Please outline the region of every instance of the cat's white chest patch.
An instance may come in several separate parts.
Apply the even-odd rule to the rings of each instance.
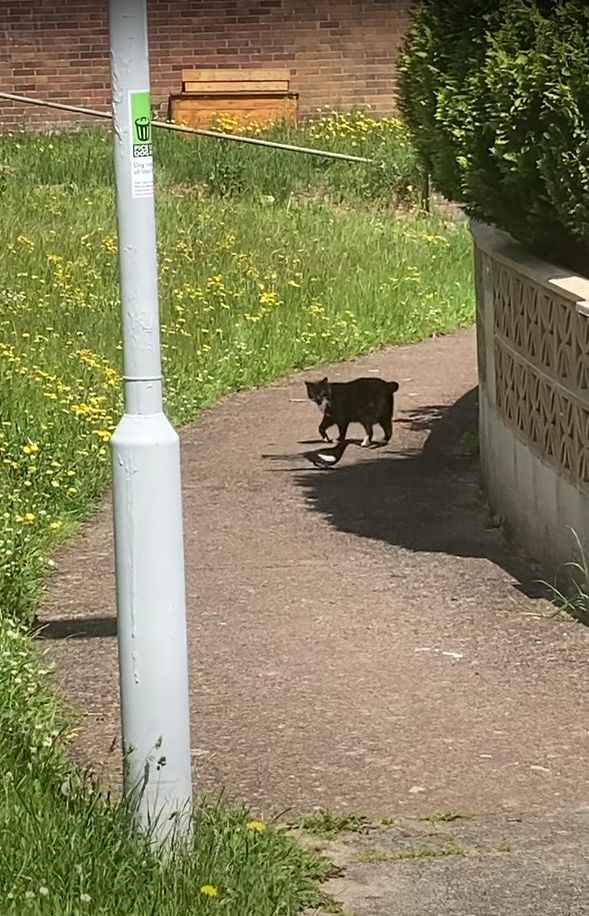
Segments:
[[[324,397],[318,406],[319,406],[320,411],[324,414],[327,412],[330,406],[329,400],[325,397]]]

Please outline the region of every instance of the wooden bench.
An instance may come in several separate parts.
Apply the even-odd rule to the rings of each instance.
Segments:
[[[168,118],[176,123],[198,128],[207,128],[220,116],[228,116],[243,125],[253,122],[265,125],[277,122],[284,122],[296,126],[298,115],[298,93],[290,92],[290,70],[284,69],[183,69],[182,74],[182,92],[169,97]]]

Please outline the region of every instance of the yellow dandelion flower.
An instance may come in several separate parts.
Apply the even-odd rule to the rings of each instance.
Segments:
[[[208,897],[217,897],[219,892],[217,888],[212,885],[208,884],[200,887],[200,893]]]
[[[181,239],[176,242],[175,249],[178,253],[185,255],[189,255],[191,251],[189,244],[185,240]]]
[[[271,290],[264,290],[260,293],[259,300],[260,304],[263,305],[273,306],[279,304],[279,298],[276,292]]]
[[[248,821],[245,826],[249,830],[256,832],[262,832],[266,830],[267,826],[265,822],[256,820]]]
[[[19,235],[16,240],[17,242],[30,250],[34,249],[35,245],[34,241],[30,239],[23,235]]]
[[[114,254],[116,253],[118,249],[117,242],[115,238],[111,236],[108,236],[103,239],[102,244],[103,248],[109,253]]]
[[[53,530],[59,530],[63,525],[63,521],[59,520],[54,520],[56,521],[51,522],[49,527]]]

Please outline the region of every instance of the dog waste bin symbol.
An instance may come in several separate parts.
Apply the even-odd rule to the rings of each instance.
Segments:
[[[151,113],[150,94],[146,91],[133,91],[129,93],[130,117],[130,123],[132,138],[131,148],[132,194],[133,198],[149,197],[153,195],[152,129],[151,124]]]
[[[135,155],[135,147],[140,146],[147,145],[151,146],[151,112],[150,93],[146,91],[132,91],[130,94],[130,118],[132,126],[132,143]]]
[[[138,139],[140,143],[145,143],[150,141],[150,121],[146,116],[135,119],[135,125]]]

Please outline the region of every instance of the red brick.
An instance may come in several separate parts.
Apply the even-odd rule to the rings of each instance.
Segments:
[[[252,0],[247,4],[233,0],[149,0],[150,58],[153,104],[165,108],[169,94],[181,91],[179,71],[184,67],[227,67],[283,65],[291,70],[291,89],[298,91],[301,116],[314,115],[319,107],[347,109],[369,104],[375,113],[388,113],[393,105],[397,49],[407,27],[415,0]],[[90,0],[52,0],[40,4],[30,0],[0,0],[0,57],[3,89],[76,104],[92,98],[93,106],[107,111],[110,106],[110,87],[107,5]],[[0,101],[0,130],[27,124],[40,126],[69,119],[57,112]]]

